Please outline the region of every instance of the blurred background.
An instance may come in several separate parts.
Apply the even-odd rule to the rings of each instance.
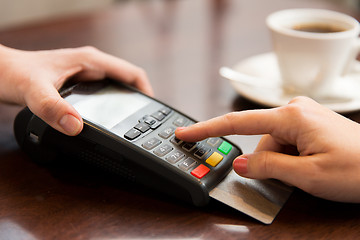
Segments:
[[[111,7],[119,2],[140,1],[155,1],[153,0],[11,0],[13,1],[5,0],[0,0],[0,30],[13,27],[16,27],[33,23],[37,23],[41,21],[45,21],[57,19],[75,15],[87,13],[93,11]],[[344,5],[350,8],[358,8],[360,4],[358,0],[327,0],[330,2],[336,2],[339,4]],[[264,0],[264,2],[270,2],[272,1]],[[304,0],[305,2],[309,0]]]
[[[261,107],[245,100],[234,91],[229,83],[219,76],[218,70],[222,66],[233,66],[238,62],[249,57],[271,51],[272,47],[270,36],[265,23],[266,17],[272,12],[288,8],[322,8],[343,12],[360,19],[360,0],[10,0],[0,0],[0,44],[11,47],[26,50],[35,50],[85,46],[90,45],[113,55],[127,60],[143,68],[147,73],[157,97],[161,100],[168,103],[198,120],[204,120],[232,110]],[[191,93],[188,86],[183,84],[184,79],[191,79]],[[183,97],[185,92],[192,97]],[[206,104],[210,101],[214,101],[213,105]]]
[[[0,0],[0,29],[19,26],[26,24],[42,21],[52,20],[57,18],[61,18],[81,13],[85,13],[96,9],[103,8],[110,6],[114,2],[117,0],[11,0],[13,1],[5,0]]]

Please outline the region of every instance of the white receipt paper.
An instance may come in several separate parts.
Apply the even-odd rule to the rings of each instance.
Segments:
[[[271,180],[259,180],[243,178],[238,175],[232,170],[219,185],[218,185],[210,192],[210,196],[215,199],[266,224],[271,224],[293,191],[293,187],[288,186],[279,181],[270,179]]]

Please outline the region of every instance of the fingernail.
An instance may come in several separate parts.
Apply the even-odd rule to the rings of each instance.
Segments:
[[[178,132],[183,130],[187,128],[185,127],[179,127],[175,130]]]
[[[248,173],[247,165],[248,161],[248,159],[247,157],[242,155],[236,158],[233,163],[233,167],[236,173],[240,174],[244,174]]]
[[[60,119],[59,124],[68,135],[75,135],[79,133],[81,128],[81,122],[74,116],[70,114],[66,114],[68,115],[65,115]]]

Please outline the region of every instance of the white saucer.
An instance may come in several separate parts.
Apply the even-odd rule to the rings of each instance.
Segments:
[[[266,81],[271,81],[270,85],[274,86],[274,89],[259,88],[238,82],[234,81],[230,81],[231,84],[240,95],[250,100],[265,106],[272,107],[276,107],[286,105],[296,95],[291,95],[283,91],[280,74],[275,54],[271,52],[254,56],[244,60],[235,65],[233,69],[239,72],[255,77],[266,79]],[[348,100],[341,99],[337,100],[335,99],[327,100],[323,102],[320,101],[321,104],[339,113],[346,113],[358,110],[360,109],[360,62],[355,62],[355,63],[350,73],[338,80],[334,87],[337,93],[347,99]]]

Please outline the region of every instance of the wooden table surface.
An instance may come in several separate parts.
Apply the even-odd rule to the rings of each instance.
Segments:
[[[20,107],[0,104],[0,239],[191,239],[355,239],[360,237],[360,205],[331,202],[316,198],[297,189],[271,225],[264,225],[243,214],[215,201],[203,208],[195,207],[145,188],[120,181],[103,180],[100,175],[61,169],[52,170],[36,165],[17,147],[12,130],[13,120]],[[199,120],[204,120],[231,111],[263,107],[247,100],[236,93],[227,81],[221,78],[218,73],[219,67],[224,65],[231,66],[250,56],[271,51],[270,36],[264,22],[267,15],[276,10],[298,7],[311,7],[337,10],[358,17],[360,13],[357,9],[344,6],[332,1],[318,0],[251,0],[156,0],[143,1],[126,1],[117,3],[109,9],[101,9],[96,12],[31,25],[19,28],[0,31],[0,43],[15,48],[30,50],[48,49],[92,45],[104,51],[133,62],[146,70],[154,88],[157,98]],[[232,138],[246,153],[252,151],[260,137],[239,136]],[[345,115],[360,122],[360,111]]]

